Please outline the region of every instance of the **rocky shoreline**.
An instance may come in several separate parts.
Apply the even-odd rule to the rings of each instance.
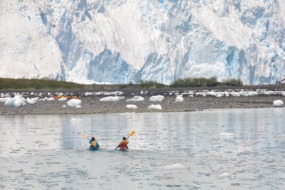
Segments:
[[[0,115],[23,115],[46,114],[91,114],[114,113],[134,112],[138,113],[145,112],[181,112],[198,111],[212,109],[227,109],[240,108],[244,109],[253,108],[268,108],[273,107],[273,101],[278,100],[285,102],[285,97],[281,94],[275,94],[251,96],[240,96],[236,97],[231,95],[229,96],[218,97],[210,96],[192,96],[187,93],[183,95],[183,102],[175,102],[176,95],[182,93],[177,91],[175,92],[168,90],[151,91],[147,93],[143,94],[141,90],[132,91],[128,90],[125,91],[115,91],[117,92],[121,92],[120,96],[124,97],[123,99],[116,101],[100,101],[103,97],[112,96],[111,90],[108,95],[104,95],[97,92],[97,95],[91,94],[90,96],[86,91],[82,92],[79,91],[67,92],[76,96],[81,99],[81,108],[76,108],[67,106],[65,101],[61,101],[55,100],[51,101],[45,100],[39,100],[34,104],[27,104],[21,107],[5,106],[3,102],[0,102]],[[157,94],[163,95],[164,99],[160,102],[153,102],[149,100],[150,97]],[[132,102],[126,101],[136,95],[144,97],[145,101]],[[161,110],[153,109],[147,109],[151,104],[160,105],[162,109]],[[36,97],[35,93],[22,92],[23,97],[32,96]],[[125,106],[131,104],[136,105],[137,109],[130,109]],[[52,96],[55,94],[47,93],[46,96]],[[41,92],[37,92],[44,96]]]

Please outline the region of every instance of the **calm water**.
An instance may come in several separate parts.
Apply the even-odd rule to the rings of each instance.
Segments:
[[[146,113],[136,114],[132,113],[92,115],[66,115],[0,116],[0,189],[140,189],[144,190],[167,189],[241,189],[276,190],[285,188],[285,109],[280,108],[272,109],[230,110],[222,110],[180,113]],[[122,152],[114,150],[121,139],[133,130],[137,131],[130,139],[129,152]],[[82,137],[82,133],[91,136],[95,136],[103,149],[102,151],[88,151],[88,140]]]

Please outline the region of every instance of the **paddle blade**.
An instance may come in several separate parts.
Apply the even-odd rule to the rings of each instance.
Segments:
[[[129,135],[129,136],[133,136],[135,133],[135,131],[132,131]]]
[[[83,133],[82,132],[82,136],[87,139],[90,139]]]

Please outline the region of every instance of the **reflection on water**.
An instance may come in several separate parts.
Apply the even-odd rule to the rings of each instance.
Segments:
[[[275,107],[275,109],[225,110],[179,113],[135,113],[88,115],[52,115],[0,116],[1,121],[0,132],[0,189],[82,189],[87,188],[118,189],[259,189],[285,189],[285,109]],[[114,150],[122,138],[133,130],[137,131],[130,139],[130,151],[122,152]],[[88,152],[88,140],[83,137],[81,133],[96,137],[104,151]]]

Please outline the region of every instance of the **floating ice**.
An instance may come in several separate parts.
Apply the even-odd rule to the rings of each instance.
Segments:
[[[219,136],[225,138],[232,138],[234,135],[234,133],[225,132],[221,132],[220,134],[219,132]]]
[[[140,101],[144,101],[144,98],[140,96],[134,96],[133,98],[126,100],[127,102],[130,101],[134,101],[135,102]]]
[[[148,109],[155,110],[161,110],[162,109],[161,105],[158,104],[158,105],[153,104],[149,106],[148,105]]]
[[[81,108],[81,100],[79,99],[72,99],[68,101],[67,100],[67,105],[71,107],[80,108]]]
[[[137,106],[132,104],[129,104],[125,106],[129,109],[137,109]]]
[[[273,106],[278,107],[282,107],[284,104],[285,103],[281,100],[277,100],[273,101]]]
[[[101,97],[100,101],[118,101],[122,99],[124,99],[124,97],[116,96],[110,96],[102,98]]]
[[[219,178],[223,178],[230,177],[230,174],[226,172],[223,173],[218,176]]]
[[[157,96],[152,96],[148,99],[151,101],[161,101],[165,98],[164,97],[163,95],[155,95]]]
[[[185,166],[179,163],[177,163],[175,164],[161,167],[164,169],[182,169],[187,168]]]

